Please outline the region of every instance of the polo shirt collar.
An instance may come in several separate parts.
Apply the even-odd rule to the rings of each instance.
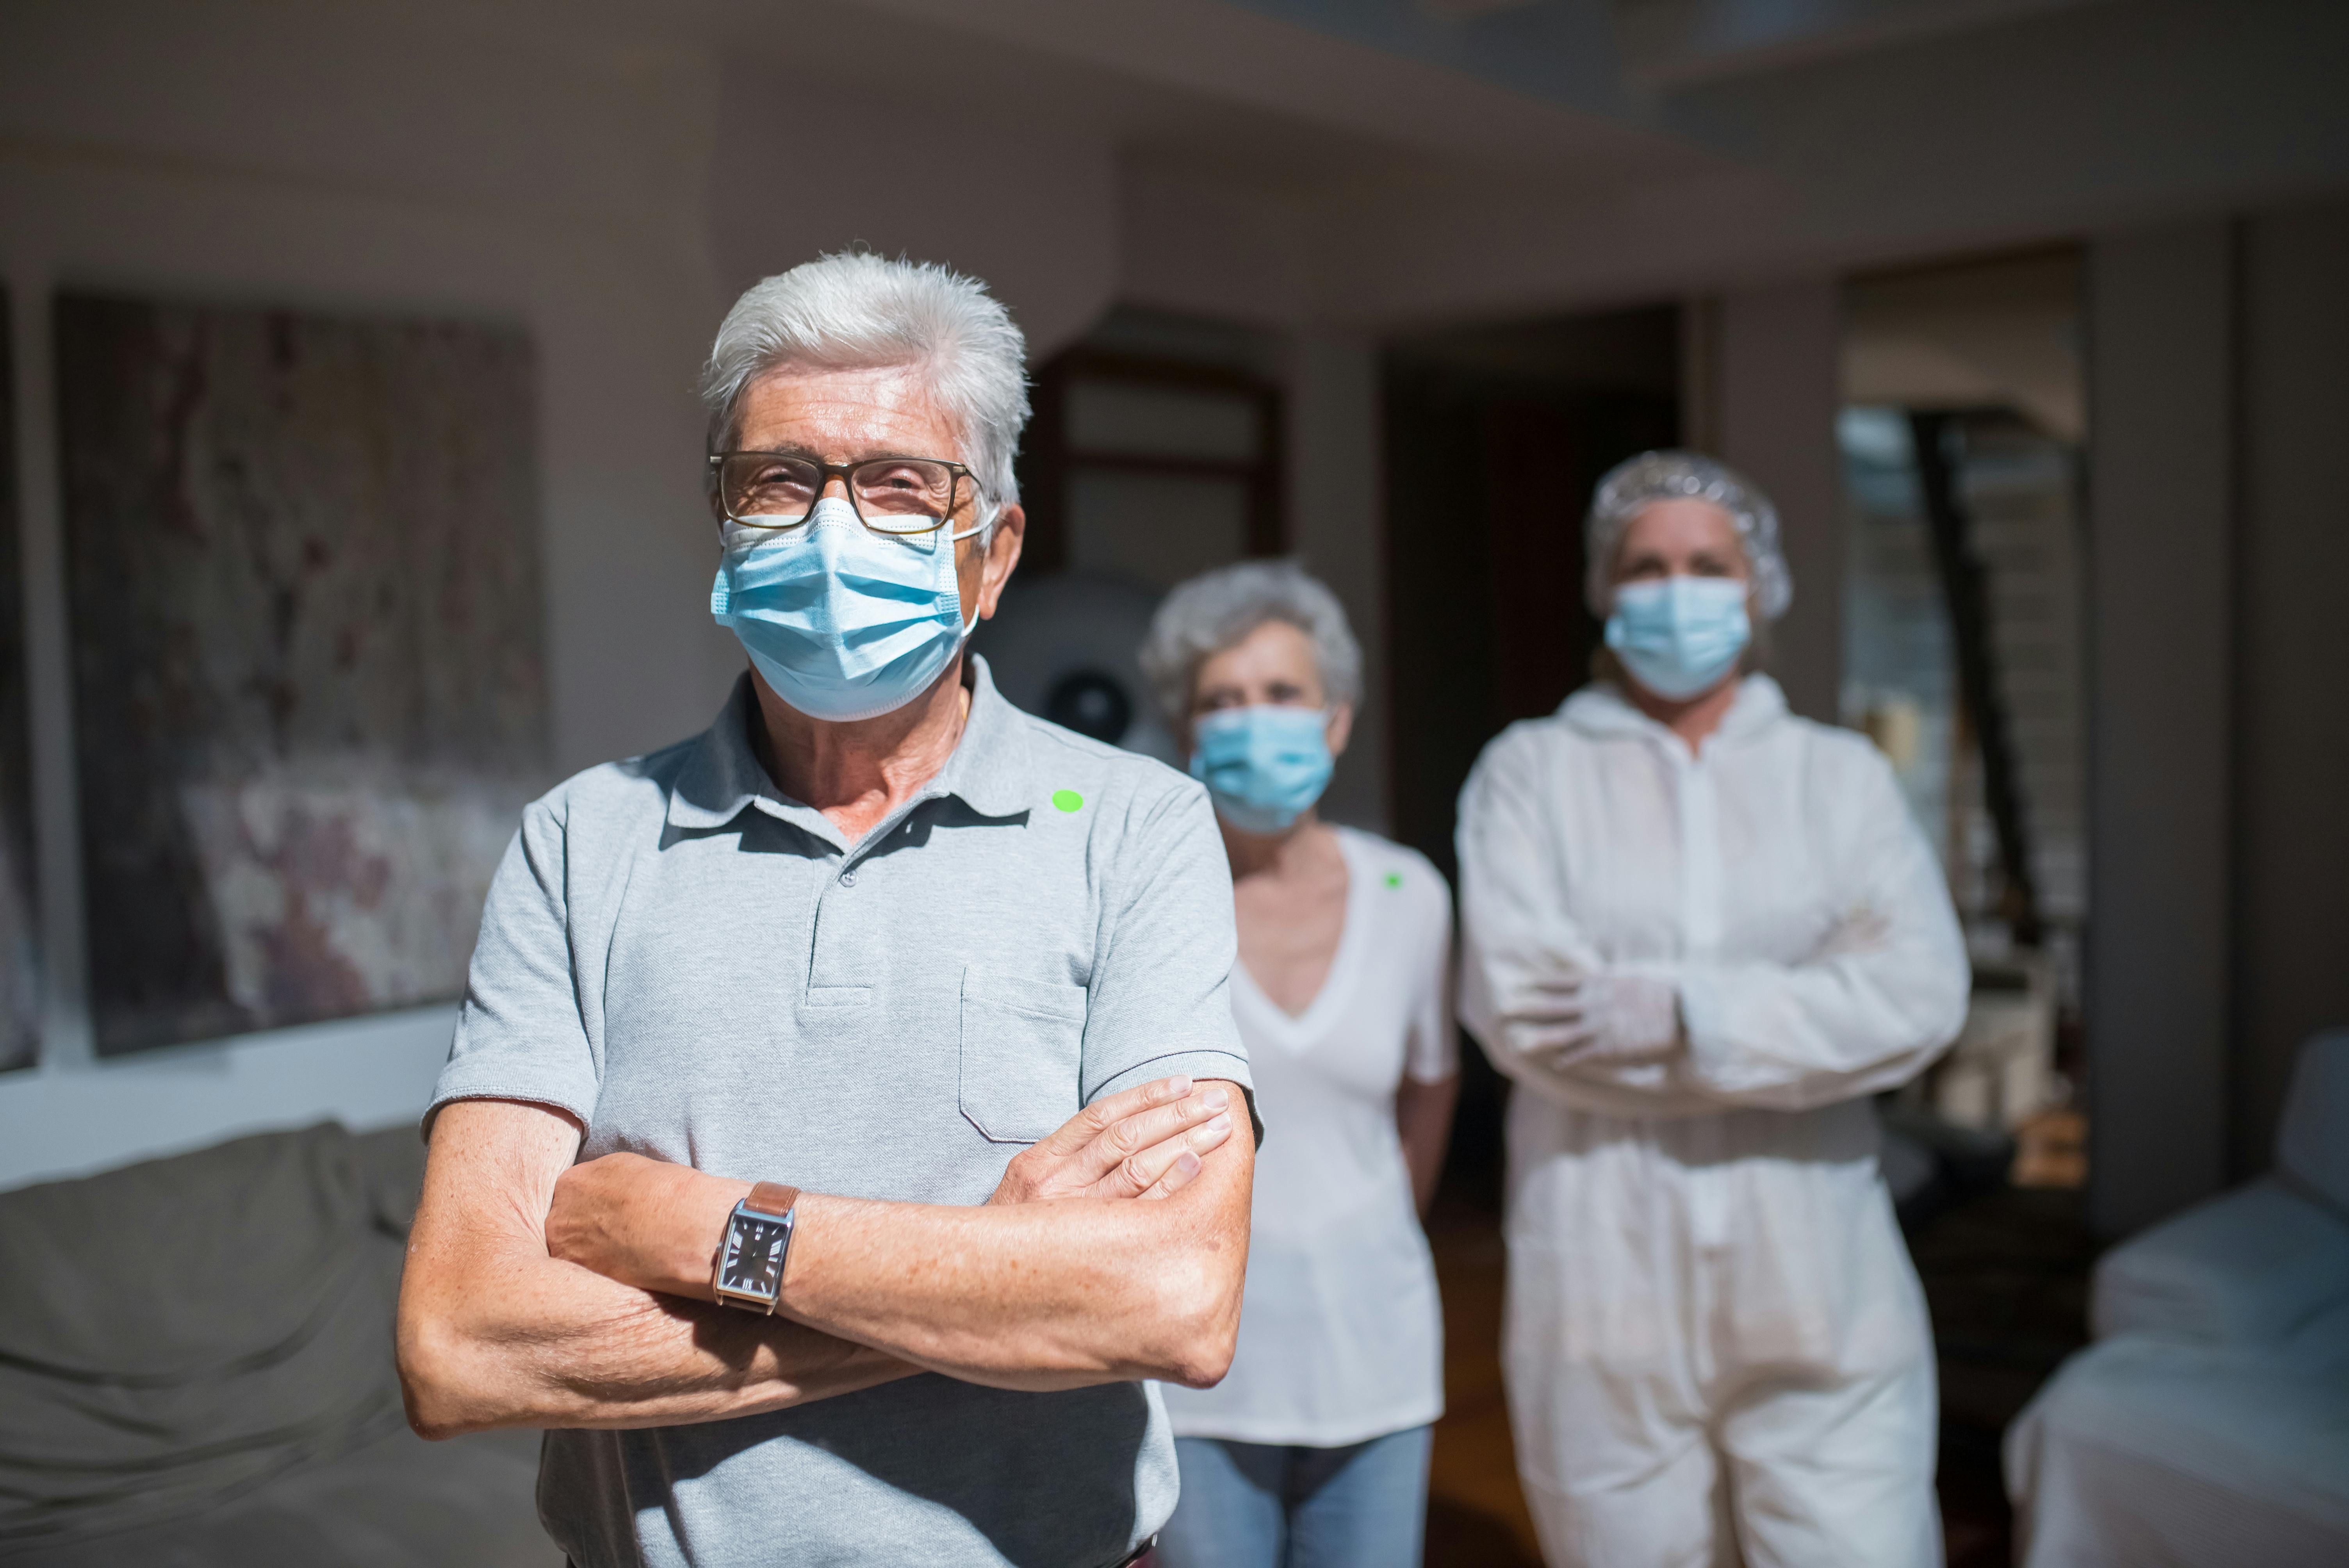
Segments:
[[[1011,817],[1030,809],[1032,782],[1026,717],[999,694],[984,656],[965,653],[965,682],[971,694],[971,706],[958,745],[924,795],[954,794],[982,817]]]
[[[758,759],[750,737],[760,714],[750,673],[740,675],[716,720],[697,740],[670,792],[666,818],[672,828],[704,831],[728,826],[749,806],[816,831],[836,841],[837,836],[812,809],[781,796]],[[918,793],[915,802],[948,796],[957,797],[981,817],[1009,818],[1030,809],[1030,775],[1021,717],[998,691],[983,656],[966,653],[963,677],[972,700],[962,735],[944,767]]]

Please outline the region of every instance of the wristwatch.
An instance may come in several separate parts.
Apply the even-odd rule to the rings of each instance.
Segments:
[[[800,1193],[795,1187],[761,1181],[733,1209],[713,1267],[713,1292],[719,1304],[771,1315],[778,1304]]]

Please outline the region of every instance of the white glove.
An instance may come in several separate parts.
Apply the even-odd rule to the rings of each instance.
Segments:
[[[1532,999],[1516,1014],[1524,1024],[1513,1032],[1522,1054],[1555,1071],[1583,1065],[1657,1060],[1670,1055],[1682,1039],[1676,988],[1668,980],[1639,974],[1601,974],[1534,984]]]

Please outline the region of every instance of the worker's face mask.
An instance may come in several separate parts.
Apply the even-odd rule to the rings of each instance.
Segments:
[[[712,617],[733,631],[770,687],[791,707],[817,719],[846,721],[874,717],[902,707],[929,687],[954,656],[969,629],[962,616],[954,542],[981,530],[889,537],[867,529],[845,499],[821,498],[802,524],[779,531],[728,525],[725,552],[712,588]]]
[[[1746,605],[1749,584],[1734,578],[1679,576],[1626,583],[1616,591],[1613,611],[1605,627],[1605,642],[1641,686],[1668,699],[1688,699],[1711,688],[1732,670],[1752,637]]]
[[[1188,771],[1206,786],[1217,813],[1242,831],[1263,834],[1283,832],[1319,798],[1334,767],[1326,735],[1328,717],[1321,709],[1268,705],[1216,710],[1196,719]]]

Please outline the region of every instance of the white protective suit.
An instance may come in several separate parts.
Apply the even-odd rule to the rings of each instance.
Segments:
[[[1606,685],[1578,691],[1553,717],[1515,724],[1487,748],[1463,790],[1458,833],[1464,945],[1462,1020],[1520,1088],[1509,1113],[1508,1285],[1504,1356],[1520,1473],[1552,1568],[1707,1568],[1713,1564],[1899,1568],[1941,1562],[1933,1484],[1937,1419],[1932,1346],[1921,1294],[1877,1167],[1877,1125],[1867,1096],[1909,1079],[1957,1035],[1968,1003],[1969,966],[1943,879],[1884,761],[1862,737],[1792,717],[1775,681],[1752,676],[1699,757]],[[1676,992],[1683,1035],[1661,1058],[1544,1066],[1539,986],[1601,975],[1654,975]]]

